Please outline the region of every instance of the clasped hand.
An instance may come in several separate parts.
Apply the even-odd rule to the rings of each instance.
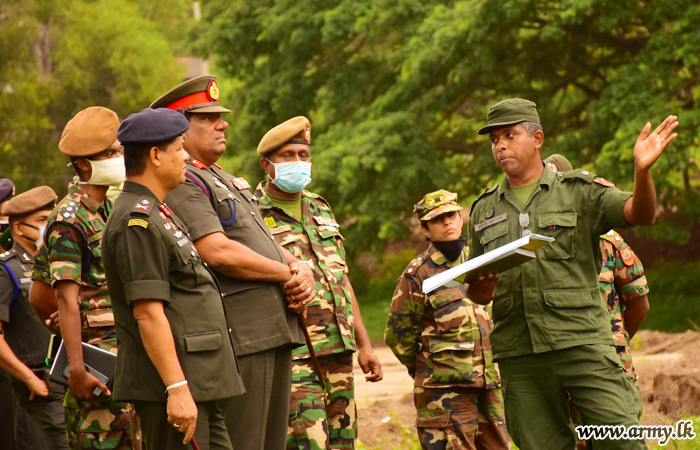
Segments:
[[[290,271],[292,278],[283,285],[283,290],[289,303],[289,308],[298,313],[305,312],[307,306],[315,297],[315,284],[313,272],[308,264],[296,262],[290,265]]]

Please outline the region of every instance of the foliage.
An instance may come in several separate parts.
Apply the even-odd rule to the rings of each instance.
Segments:
[[[258,180],[261,176],[254,150],[266,130],[295,115],[308,115],[313,123],[314,181],[310,187],[328,198],[341,222],[353,221],[345,230],[350,249],[379,250],[389,241],[405,237],[412,205],[426,192],[439,186],[455,190],[467,202],[501,177],[485,139],[474,132],[483,124],[487,108],[501,98],[520,96],[536,101],[546,134],[545,153],[563,153],[576,165],[594,170],[623,187],[630,189],[633,177],[632,147],[646,120],[657,124],[669,113],[679,114],[681,136],[667,151],[654,172],[662,205],[685,223],[697,223],[700,213],[696,181],[700,115],[700,63],[695,44],[700,41],[700,5],[690,0],[649,1],[645,0],[507,0],[492,3],[484,0],[439,1],[433,0],[341,0],[322,2],[310,0],[204,0],[204,20],[193,33],[195,46],[202,55],[213,54],[218,68],[229,78],[224,98],[234,111],[231,118],[236,170]],[[682,241],[688,236],[669,236],[662,226],[652,233]]]
[[[170,44],[163,35],[162,29],[168,28],[168,22],[161,22],[158,26],[146,17],[149,11],[154,12],[168,2],[149,3],[149,10],[142,10],[135,1],[114,2],[107,0],[6,0],[0,7],[0,153],[3,159],[2,176],[13,178],[20,192],[38,184],[51,184],[59,194],[65,192],[66,181],[73,174],[66,166],[67,158],[58,151],[57,144],[64,126],[77,112],[89,106],[100,105],[114,110],[122,118],[146,107],[169,87],[180,81],[179,70]],[[187,2],[171,0],[170,4]]]
[[[643,329],[657,330],[669,333],[683,332],[690,329],[700,331],[700,306],[698,302],[698,292],[696,280],[700,279],[700,263],[666,262],[668,263],[657,264],[657,269],[645,271],[650,288],[649,298],[650,310],[642,326]]]

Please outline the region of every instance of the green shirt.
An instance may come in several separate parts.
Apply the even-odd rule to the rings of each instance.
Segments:
[[[290,213],[297,221],[301,222],[302,213],[301,196],[294,199],[285,199],[273,196],[268,191],[267,195],[270,199],[275,207],[277,207]]]
[[[482,194],[472,206],[469,226],[470,258],[474,258],[521,237],[522,231],[518,218],[522,211],[530,214],[529,230],[538,234],[554,237],[556,241],[536,251],[537,259],[502,273],[496,286],[493,307],[494,327],[490,335],[495,357],[500,358],[543,352],[592,343],[613,344],[608,313],[598,286],[598,275],[602,263],[599,236],[612,228],[628,228],[623,215],[624,205],[631,193],[604,186],[594,181],[596,176],[586,171],[576,170],[564,174],[545,169],[531,199],[521,212],[512,190],[505,179],[498,185]]]
[[[525,185],[517,186],[509,186],[511,190],[515,196],[518,203],[518,206],[522,209],[523,206],[525,206],[539,183],[539,179]]]

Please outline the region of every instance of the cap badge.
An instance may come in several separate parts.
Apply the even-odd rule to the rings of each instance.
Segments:
[[[310,137],[311,133],[310,128],[308,125],[305,129],[304,138],[304,142],[311,144],[310,143]]]
[[[212,79],[208,87],[208,91],[207,91],[209,96],[212,101],[218,101],[220,93],[216,79]]]

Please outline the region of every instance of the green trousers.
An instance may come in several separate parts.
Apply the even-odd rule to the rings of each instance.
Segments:
[[[565,450],[575,449],[576,437],[569,413],[568,397],[581,414],[585,423],[589,425],[622,425],[626,427],[640,424],[642,404],[638,390],[628,377],[614,346],[600,345],[583,345],[560,350],[499,359],[498,363],[501,371],[507,430],[520,450]],[[647,449],[644,439],[625,440],[594,440],[595,450],[618,449]]]

